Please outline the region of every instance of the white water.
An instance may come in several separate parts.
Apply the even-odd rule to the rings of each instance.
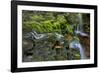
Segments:
[[[81,57],[81,59],[86,59],[86,55],[85,54],[84,49],[80,43],[76,41],[74,41],[70,43],[69,47],[72,48],[79,50]]]
[[[75,33],[80,35],[81,36],[90,36],[87,34],[82,32],[77,30],[76,32],[75,30]]]
[[[46,38],[47,36],[47,34],[39,34],[35,31],[31,31],[33,32],[30,32],[32,36],[33,37],[38,40],[39,39]],[[52,34],[56,36],[57,39],[60,39],[64,37],[63,35],[56,33],[53,34],[52,32]]]
[[[80,14],[78,14],[79,24],[77,28],[77,31],[79,31],[83,32],[83,25],[82,14],[78,13]]]
[[[57,33],[53,34],[55,35],[57,39],[60,39],[64,37],[63,35]]]
[[[30,32],[35,39],[41,39],[45,37],[45,34],[37,34],[36,32],[34,33],[35,32]]]

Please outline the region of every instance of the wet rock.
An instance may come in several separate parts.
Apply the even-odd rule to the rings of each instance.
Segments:
[[[88,58],[90,58],[90,37],[88,36],[79,36],[80,42],[84,47],[85,53]]]

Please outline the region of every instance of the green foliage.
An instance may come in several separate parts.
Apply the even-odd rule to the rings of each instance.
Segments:
[[[74,50],[71,48],[69,48],[69,44],[74,40],[78,41],[79,42],[80,42],[79,37],[75,35],[74,36],[75,32],[74,31],[76,30],[80,22],[79,20],[78,13],[62,12],[55,12],[39,11],[31,11],[23,10],[22,13],[22,29],[23,33],[29,32],[33,30],[34,30],[39,33],[44,33],[48,34],[47,38],[48,37],[49,38],[41,41],[35,41],[35,47],[33,47],[33,53],[32,57],[33,61],[42,61],[59,60],[69,60],[74,59],[72,60],[80,59],[80,55],[79,51],[75,50]],[[59,45],[56,46],[60,46],[62,47],[63,45],[63,48],[53,48],[54,45],[57,40],[57,39],[56,35],[53,34],[56,32],[64,36],[63,40],[61,37],[61,41],[59,39],[60,43],[62,40],[64,43]],[[88,19],[84,19],[89,15],[85,15],[85,13],[83,18],[84,22],[88,22],[86,23],[84,23],[83,27],[85,32],[89,32],[90,30],[89,25],[91,24],[87,21],[89,21],[89,17]],[[50,36],[49,33],[50,33],[51,33]],[[57,50],[58,49],[60,50]]]
[[[60,24],[65,24],[66,23],[66,19],[65,19],[64,15],[57,15],[57,22],[58,20]]]
[[[23,26],[23,30],[24,32],[28,32],[32,30],[33,29],[39,33],[55,32],[62,33],[63,34],[68,33],[73,34],[74,30],[73,31],[72,25],[74,22],[77,23],[79,22],[75,22],[75,19],[77,19],[77,14],[75,13],[68,13],[54,12],[49,12],[35,11],[27,11],[23,10],[22,12],[23,14],[22,18],[23,16],[23,22],[22,20]]]
[[[73,31],[70,25],[68,24],[67,23],[66,28],[67,32],[71,34],[73,34]]]

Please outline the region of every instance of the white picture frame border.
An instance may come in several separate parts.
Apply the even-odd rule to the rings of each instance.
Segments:
[[[38,6],[32,6],[18,5],[17,12],[18,10],[17,15],[18,19],[16,20],[18,20],[18,24],[16,25],[18,25],[18,29],[16,30],[18,30],[17,35],[18,33],[17,37],[18,41],[17,44],[18,44],[17,48],[18,46],[17,55],[17,62],[18,66],[17,64],[18,68],[36,67],[39,67],[52,66],[68,65],[74,65],[89,64],[94,64],[94,10],[92,9],[88,9],[74,8],[66,8],[68,7],[64,8],[54,7]],[[48,11],[63,12],[71,12],[75,13],[73,12],[77,13],[75,12],[80,13],[90,13],[90,50],[91,48],[90,53],[90,59],[76,60],[72,60],[66,61],[68,60],[60,61],[52,61],[38,62],[22,62],[22,10],[28,10],[35,11],[33,10],[42,11]]]

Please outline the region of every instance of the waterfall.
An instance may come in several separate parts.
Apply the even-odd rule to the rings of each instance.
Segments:
[[[69,46],[71,48],[75,48],[73,49],[79,50],[81,58],[82,59],[86,59],[86,55],[85,54],[84,49],[81,44],[77,41],[72,41]]]
[[[80,13],[78,14],[79,26],[78,24],[76,31],[75,29],[75,34],[78,34],[82,36],[90,36],[88,34],[84,33],[83,28],[83,23],[82,14]]]
[[[70,48],[74,48],[78,50],[79,50],[81,58],[82,59],[86,59],[86,57],[84,49],[82,45],[82,43],[81,45],[79,41],[75,41],[75,40],[70,43]],[[83,27],[83,23],[82,14],[80,13],[79,12],[78,17],[79,25],[78,25],[76,30],[75,31],[76,36],[77,34],[81,36],[88,36],[85,32],[84,34]]]
[[[82,14],[80,12],[78,15],[79,25],[77,27],[77,31],[79,31],[83,32],[83,25]]]
[[[79,50],[81,58],[82,59],[86,59],[86,57],[84,49],[85,49],[79,41],[77,41],[73,40],[70,44],[70,48],[73,48]],[[89,35],[85,33],[84,34],[83,27],[83,20],[81,12],[80,14],[79,12],[78,17],[79,25],[78,25],[76,30],[75,31],[76,36],[77,34],[84,37],[88,37]]]
[[[86,58],[85,54],[84,49],[80,43],[78,44],[77,45],[77,46],[79,49],[81,57],[81,59],[86,59]]]

